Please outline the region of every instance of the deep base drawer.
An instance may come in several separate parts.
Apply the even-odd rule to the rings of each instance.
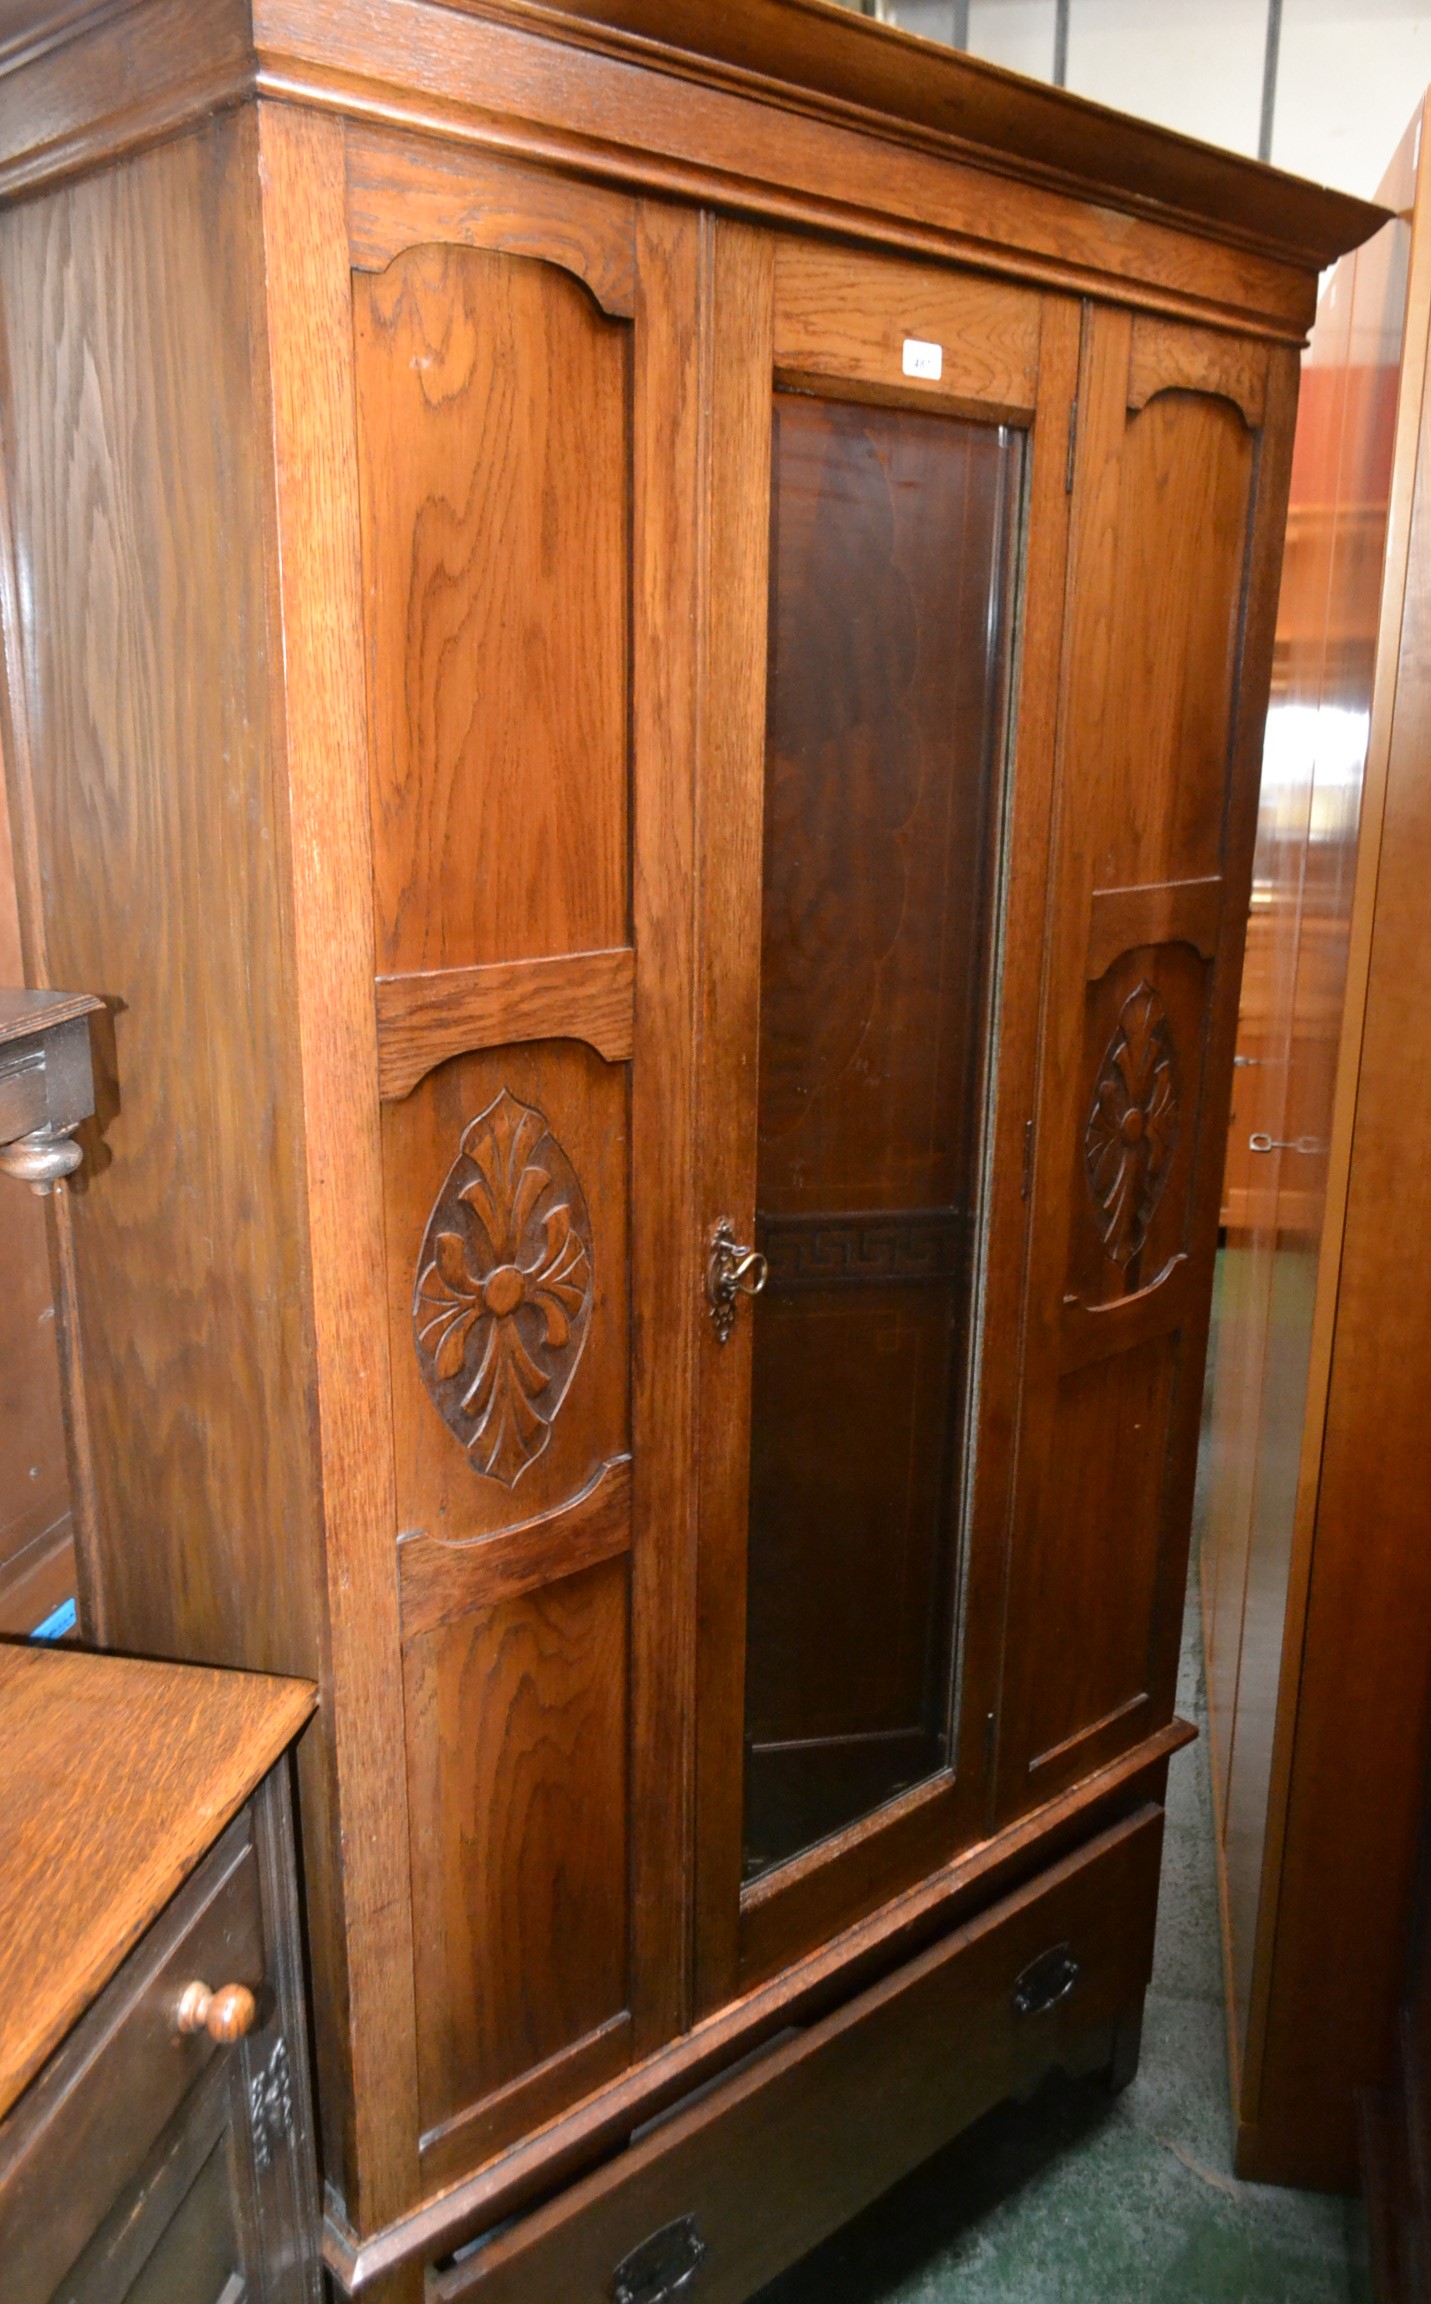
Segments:
[[[438,2275],[429,2292],[443,2304],[658,2304],[675,2294],[688,2304],[738,2304],[988,2109],[1060,2063],[1085,2063],[1088,2041],[1137,2004],[1150,1974],[1163,1817],[1151,1806],[1111,1829],[830,2016],[786,2041],[649,2132],[614,2160]]]

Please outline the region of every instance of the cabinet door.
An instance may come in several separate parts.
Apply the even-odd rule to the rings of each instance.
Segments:
[[[245,2133],[245,2096],[234,2066],[219,2064],[194,2091],[153,2152],[134,2191],[122,2199],[56,2292],[54,2304],[242,2304],[267,2294],[257,2234],[251,2151]]]
[[[1057,883],[1051,917],[1045,1058],[1039,1094],[1027,1346],[1001,1753],[1000,1813],[1012,1817],[1055,1795],[1163,1725],[1172,1713],[1230,1073],[1295,388],[1294,356],[1231,336],[1106,310],[1089,316],[1082,367],[1061,738]]]
[[[699,1985],[706,2005],[781,1963],[985,1830],[997,1664],[999,1557],[1025,1217],[1021,1141],[1036,1023],[1057,607],[1078,309],[1020,287],[721,225],[714,259],[707,728],[702,749],[700,1147],[710,1297],[702,1332],[698,1837]]]

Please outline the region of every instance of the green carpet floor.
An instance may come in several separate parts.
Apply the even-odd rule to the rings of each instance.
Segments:
[[[1205,1740],[1172,1762],[1157,1950],[1138,2079],[1115,2100],[1094,2083],[1052,2079],[1028,2106],[1001,2108],[762,2292],[759,2304],[1364,2304],[1359,2210],[1341,2199],[1241,2183],[1232,2176],[1211,1804]],[[1203,1690],[1195,1605],[1189,1604],[1179,1708],[1203,1725]]]

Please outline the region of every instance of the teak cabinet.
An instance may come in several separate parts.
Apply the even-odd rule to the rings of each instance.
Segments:
[[[1058,2059],[1131,2071],[1150,1945],[1211,1261],[1297,368],[1318,267],[1381,221],[1372,211],[796,0],[592,7],[145,3],[39,25],[0,72],[10,761],[32,973],[107,995],[92,1157],[56,1216],[91,1625],[113,1643],[315,1674],[321,1718],[305,1749],[303,1828],[331,2269],[354,2290],[656,2302],[696,2268],[701,2295],[736,2300],[985,2105]]]

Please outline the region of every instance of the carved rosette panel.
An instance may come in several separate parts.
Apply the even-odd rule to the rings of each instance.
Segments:
[[[464,1130],[458,1157],[441,1188],[423,1238],[413,1305],[416,1347],[427,1390],[477,1472],[511,1486],[543,1452],[585,1346],[593,1293],[591,1225],[581,1185],[543,1115],[504,1091]]]
[[[1107,1257],[1124,1268],[1140,1254],[1169,1177],[1176,1142],[1180,1096],[1178,1067],[1168,1016],[1158,992],[1144,978],[1125,999],[1098,1074],[1084,1133],[1085,1171],[1098,1233]]]

